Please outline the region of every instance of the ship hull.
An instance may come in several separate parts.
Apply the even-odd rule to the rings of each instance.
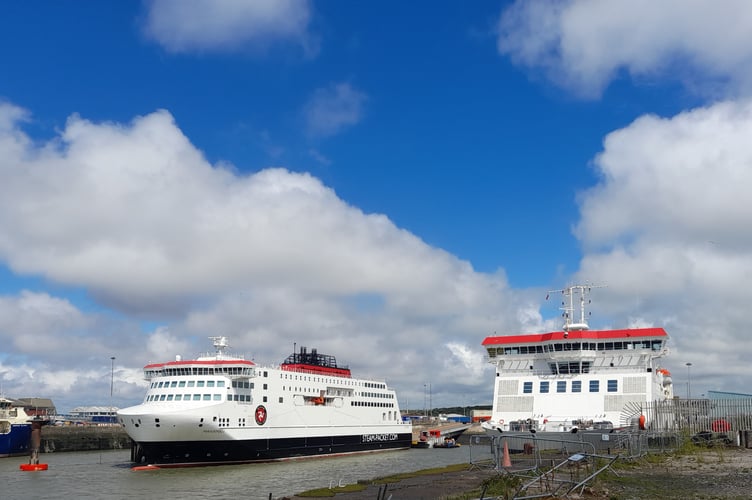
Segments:
[[[132,458],[135,463],[166,467],[173,467],[197,465],[221,465],[239,463],[266,462],[310,457],[396,450],[411,448],[412,432],[386,435],[381,439],[372,439],[360,434],[352,435],[241,440],[181,441],[151,442],[133,443]]]
[[[31,434],[31,424],[11,424],[8,432],[0,433],[0,458],[14,456],[29,455],[30,438]]]

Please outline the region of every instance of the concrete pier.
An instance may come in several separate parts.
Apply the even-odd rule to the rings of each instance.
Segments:
[[[44,453],[122,449],[131,449],[131,440],[120,425],[112,425],[110,426],[46,426],[41,434],[40,452]]]

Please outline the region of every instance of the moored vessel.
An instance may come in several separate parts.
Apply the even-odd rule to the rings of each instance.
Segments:
[[[132,456],[133,462],[157,466],[211,465],[271,461],[313,456],[392,450],[411,447],[412,425],[402,420],[395,391],[383,381],[353,378],[349,368],[338,365],[335,357],[302,347],[277,366],[260,366],[242,357],[227,354],[228,343],[226,337],[211,337],[216,352],[185,361],[178,357],[174,361],[146,365],[143,370],[149,386],[142,404],[118,411],[118,419],[134,442]]]
[[[31,417],[27,415],[22,405],[10,399],[4,397],[0,397],[0,458],[4,457],[25,455],[29,453],[31,432]]]
[[[668,336],[663,328],[637,328],[614,330],[590,330],[586,318],[586,297],[593,287],[589,285],[574,285],[559,291],[563,297],[562,308],[565,320],[562,331],[536,334],[489,336],[483,341],[488,361],[496,366],[491,419],[481,424],[492,436],[537,433],[537,438],[544,438],[546,433],[610,432],[620,428],[648,428],[658,422],[648,422],[640,409],[647,403],[673,399],[673,387],[670,373],[658,363],[668,352]]]

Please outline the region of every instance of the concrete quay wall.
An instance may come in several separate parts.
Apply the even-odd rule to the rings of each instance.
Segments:
[[[40,452],[44,453],[122,449],[131,449],[131,440],[120,425],[115,426],[46,426],[42,428]]]

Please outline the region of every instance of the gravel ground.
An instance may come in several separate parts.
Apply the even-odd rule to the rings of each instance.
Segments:
[[[614,468],[614,472],[606,471],[583,490],[582,495],[570,494],[569,498],[620,500],[634,500],[657,499],[665,500],[692,499],[714,500],[719,499],[752,499],[752,449],[729,448],[725,449],[704,449],[683,455],[641,459]],[[390,499],[429,500],[450,499],[480,487],[484,479],[501,474],[494,469],[470,468],[457,472],[424,475],[389,484],[385,495],[383,491],[384,485],[374,484],[359,492],[337,494],[335,500],[373,500],[379,498]]]
[[[618,477],[610,476],[601,493],[607,495],[602,497],[628,500],[653,498],[668,499],[752,499],[752,449],[727,448],[727,449],[710,449],[679,456],[670,456],[660,463],[649,463],[645,460],[637,462],[634,467],[626,469],[618,469]]]

